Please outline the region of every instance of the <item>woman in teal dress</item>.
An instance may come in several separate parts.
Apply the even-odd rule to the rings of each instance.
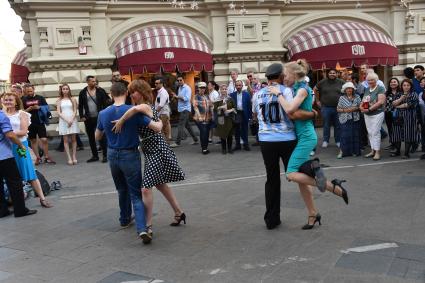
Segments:
[[[317,146],[317,137],[312,120],[295,120],[294,124],[297,137],[297,144],[290,158],[286,172],[288,181],[293,181],[299,184],[300,191],[308,211],[308,222],[302,229],[312,229],[317,221],[321,225],[321,215],[317,212],[312,195],[306,190],[311,190],[311,186],[317,187],[323,192],[327,190],[343,198],[346,204],[348,204],[348,196],[346,190],[342,187],[341,183],[346,182],[343,180],[335,179],[330,182],[326,180],[323,171],[320,167],[318,160],[310,161],[310,152]],[[305,77],[308,66],[306,60],[298,60],[295,62],[290,62],[285,65],[284,72],[284,81],[286,86],[294,88],[294,97],[291,102],[287,101],[277,88],[270,87],[270,92],[278,96],[278,100],[280,104],[284,109],[286,113],[290,115],[299,109],[311,111],[313,102],[312,92],[305,82]],[[300,166],[310,166],[315,178],[310,177],[306,174],[299,172]]]

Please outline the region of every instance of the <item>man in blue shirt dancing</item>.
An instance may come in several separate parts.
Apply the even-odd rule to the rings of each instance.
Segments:
[[[151,235],[146,232],[146,228],[145,211],[141,191],[142,180],[141,169],[141,156],[138,148],[139,144],[138,129],[141,126],[146,126],[159,133],[162,128],[162,122],[153,122],[150,117],[140,114],[135,115],[126,121],[123,126],[120,133],[113,133],[114,122],[121,118],[132,106],[125,104],[127,93],[127,87],[118,81],[111,86],[111,94],[114,100],[114,104],[101,111],[99,115],[98,123],[95,135],[96,141],[102,139],[104,133],[106,135],[108,147],[107,156],[111,172],[116,189],[118,192],[120,211],[120,222],[122,227],[126,227],[131,223],[132,203],[135,216],[136,228],[139,237],[142,238],[144,244],[150,243],[152,239]]]

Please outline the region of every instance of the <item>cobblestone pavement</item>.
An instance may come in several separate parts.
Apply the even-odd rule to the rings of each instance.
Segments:
[[[419,153],[413,154],[410,160],[392,159],[386,151],[382,160],[377,162],[361,157],[336,160],[337,148],[332,143],[328,149],[318,149],[318,153],[329,177],[346,179],[351,203],[347,207],[342,200],[329,193],[315,192],[316,203],[322,216],[322,224],[307,232],[300,229],[307,220],[307,214],[296,186],[282,179],[282,226],[269,232],[263,223],[265,170],[258,146],[249,152],[238,152],[233,155],[222,155],[220,145],[210,145],[211,153],[207,156],[201,155],[199,146],[192,146],[187,139],[183,146],[174,149],[187,175],[187,181],[172,185],[187,215],[187,225],[169,227],[173,213],[161,194],[155,191],[154,240],[151,245],[143,245],[136,235],[134,227],[119,229],[117,199],[107,164],[85,162],[89,157],[89,149],[78,153],[79,165],[67,166],[63,154],[55,151],[51,154],[59,162],[56,166],[42,165],[38,169],[51,181],[60,180],[63,186],[61,190],[53,192],[48,196],[56,207],[42,210],[36,199],[28,200],[28,206],[40,210],[36,215],[17,219],[10,217],[0,219],[0,282],[404,282],[425,282],[425,161],[418,160]]]

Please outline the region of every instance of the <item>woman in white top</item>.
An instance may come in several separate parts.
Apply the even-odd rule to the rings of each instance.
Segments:
[[[59,87],[59,98],[57,102],[57,109],[59,117],[59,123],[58,127],[59,135],[63,136],[64,143],[64,147],[68,160],[68,165],[73,165],[77,164],[76,152],[77,144],[75,135],[79,133],[79,129],[76,115],[78,107],[76,99],[72,97],[71,91],[69,85],[64,84]],[[68,142],[71,140],[72,156],[71,155]]]
[[[209,81],[207,85],[208,91],[208,95],[211,102],[213,103],[219,100],[220,100],[220,95],[218,91],[219,87],[217,83],[214,81]],[[217,127],[215,119],[217,118],[213,117],[210,127],[209,139],[209,143],[212,143],[213,135],[213,129]]]
[[[19,172],[23,181],[29,182],[38,196],[42,207],[48,208],[53,207],[46,199],[44,195],[33,164],[31,157],[27,138],[28,128],[30,124],[30,114],[24,111],[22,102],[17,93],[5,93],[2,98],[2,104],[6,107],[4,111],[8,117],[12,126],[13,131],[18,137],[26,148],[26,152],[20,152],[17,146],[13,144],[13,152]]]

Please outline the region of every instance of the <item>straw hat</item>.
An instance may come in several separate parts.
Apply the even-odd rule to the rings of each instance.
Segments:
[[[356,89],[353,83],[351,82],[346,82],[342,87],[341,92],[344,93],[346,92],[344,91],[348,88],[352,88],[353,90],[357,90]]]

